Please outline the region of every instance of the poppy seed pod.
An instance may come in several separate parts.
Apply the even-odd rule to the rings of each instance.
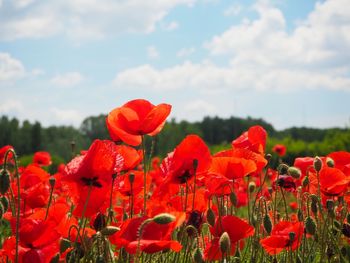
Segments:
[[[256,187],[256,183],[254,182],[249,182],[248,188],[249,192],[249,193],[253,193],[255,191]]]
[[[223,254],[229,252],[231,247],[231,243],[230,238],[227,232],[224,232],[220,237],[219,241],[220,249]]]
[[[134,184],[133,183],[135,179],[135,174],[131,173],[130,173],[128,177],[130,184]]]
[[[10,176],[9,172],[5,169],[2,169],[0,172],[0,193],[4,195],[9,189],[10,185]]]
[[[279,165],[277,169],[280,176],[281,175],[287,174],[289,167],[289,166],[283,163]]]
[[[293,166],[291,167],[289,167],[287,171],[287,173],[291,176],[296,179],[299,179],[301,175],[301,173],[300,169],[297,168]]]
[[[154,217],[153,217],[152,221],[158,224],[164,225],[162,224],[168,224],[172,222],[176,219],[175,216],[172,215],[167,213],[162,213],[160,214],[159,214]]]
[[[316,233],[316,224],[312,218],[308,216],[309,217],[306,217],[305,221],[305,225],[306,233],[313,235]]]
[[[49,178],[49,183],[52,188],[55,186],[56,179],[52,176]]]
[[[316,156],[314,159],[313,165],[316,171],[319,172],[322,168],[322,159],[321,161],[320,157]]]

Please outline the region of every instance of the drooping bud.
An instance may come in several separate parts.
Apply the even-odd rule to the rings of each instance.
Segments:
[[[333,169],[334,165],[334,160],[332,158],[328,157],[326,159],[326,163],[328,167],[332,167]]]
[[[301,173],[300,169],[297,168],[293,166],[292,166],[290,167],[289,167],[287,171],[289,175],[296,179],[299,179],[301,175]]]
[[[235,206],[237,206],[237,197],[235,193],[233,192],[231,192],[229,196],[231,204]]]
[[[307,187],[309,184],[309,177],[307,176],[306,175],[302,182],[302,186],[305,187]]]
[[[6,169],[2,169],[0,172],[0,192],[3,196],[9,189],[10,185],[10,176],[9,172]]]
[[[153,217],[152,221],[158,224],[164,225],[162,224],[168,224],[174,221],[175,221],[176,217],[170,214],[166,213],[162,213],[160,214],[159,214],[154,217]]]
[[[207,213],[206,218],[208,223],[212,226],[216,225],[215,224],[215,214],[214,212],[210,207],[207,211]]]
[[[62,253],[66,251],[67,249],[71,247],[71,241],[68,239],[62,238],[60,242],[60,253]]]
[[[108,236],[115,234],[118,230],[119,232],[120,228],[115,226],[108,226],[104,228],[100,231],[102,235],[107,236]]]
[[[255,182],[251,181],[251,183],[250,181],[248,187],[249,193],[253,193],[255,191],[256,187],[256,186]]]
[[[231,243],[230,238],[227,232],[225,232],[220,236],[219,243],[221,252],[224,254],[229,252],[231,247]]]
[[[320,157],[316,156],[314,159],[313,165],[316,171],[319,172],[322,168],[322,159],[321,161]]]
[[[203,258],[203,254],[202,251],[198,248],[196,248],[193,255],[193,259],[195,263],[203,263],[205,262]]]
[[[306,217],[305,221],[305,225],[306,233],[313,235],[316,233],[316,224],[312,218],[308,216],[309,217]]]
[[[270,218],[269,215],[265,214],[264,218],[263,219],[263,225],[266,232],[270,235],[272,230],[272,223]]]

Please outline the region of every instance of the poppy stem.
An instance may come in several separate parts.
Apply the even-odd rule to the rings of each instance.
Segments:
[[[146,152],[146,148],[145,137],[146,136],[142,135],[142,143],[143,159],[143,163],[144,181],[144,209],[143,214],[146,215],[147,199],[147,167]]]
[[[50,206],[52,201],[54,187],[53,185],[49,188],[51,188],[50,191],[50,195],[49,200],[46,211],[45,218],[44,220],[46,220],[48,216]]]
[[[113,174],[112,177],[112,181],[111,190],[109,204],[108,217],[107,219],[111,221],[112,221],[113,217],[113,209],[112,205],[113,191],[114,183],[117,176],[117,174]]]
[[[15,177],[17,181],[17,204],[16,223],[16,245],[15,258],[15,262],[18,263],[19,261],[19,231],[20,211],[20,206],[21,202],[20,197],[20,180],[18,168],[18,162],[16,153],[13,149],[9,149],[5,154],[4,159],[4,169],[6,169],[7,164],[7,160],[10,153],[14,154],[13,155],[15,167]]]

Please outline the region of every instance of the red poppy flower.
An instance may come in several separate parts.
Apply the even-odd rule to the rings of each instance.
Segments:
[[[86,154],[74,158],[71,162],[67,164],[65,171],[66,176],[66,180],[73,181],[81,185],[90,185],[97,187],[102,187],[102,184],[110,184],[112,180],[112,174],[116,173],[116,168],[120,169],[120,165],[117,161],[117,155],[115,146],[114,142],[106,140],[103,141],[99,140],[95,140],[90,147]]]
[[[329,157],[334,161],[334,168],[338,168],[338,169],[342,170],[342,172],[349,176],[350,176],[350,152],[340,151],[339,152],[335,152],[331,153],[330,154],[326,156]]]
[[[108,130],[113,141],[122,141],[128,144],[135,146],[139,145],[141,142],[141,136],[146,134],[152,136],[158,134],[164,126],[166,119],[170,113],[171,109],[171,105],[167,104],[160,104],[156,106],[150,103],[149,101],[141,99],[137,99],[128,102],[122,106],[114,109],[108,114],[106,122]]]
[[[218,217],[214,226],[209,228],[211,233],[214,237],[211,242],[207,244],[206,248],[204,252],[204,258],[207,260],[218,260],[222,258],[222,254],[220,249],[219,240],[221,235],[225,232],[228,234],[231,242],[231,248],[230,253],[231,255],[235,253],[235,247],[239,241],[253,235],[254,233],[254,227],[253,227],[238,217],[230,215],[221,217],[221,222]]]
[[[260,126],[256,125],[258,126],[253,126],[236,139],[232,141],[232,146],[235,148],[241,148],[248,149],[257,153],[264,154],[265,149],[266,145],[267,134],[264,128]]]
[[[0,148],[0,165],[3,165],[6,152],[11,149],[12,149],[14,148],[10,145],[5,145],[7,146],[2,146],[4,147]],[[8,156],[8,160],[9,162],[12,158],[13,154],[11,153],[10,152]]]
[[[274,152],[281,157],[283,157],[286,153],[286,146],[285,146],[281,144],[276,144],[272,149],[273,153]]]
[[[199,136],[195,135],[189,135],[175,148],[174,152],[170,153],[163,161],[160,168],[162,173],[165,178],[167,182],[182,184],[189,180],[193,177],[195,172],[197,176],[201,176],[207,172],[210,166],[211,162],[211,155],[209,149],[204,142]],[[195,162],[197,166],[195,170],[195,168]]]
[[[140,243],[140,251],[147,253],[155,253],[161,251],[170,249],[176,252],[180,251],[182,247],[177,241],[171,240],[171,235],[173,231],[177,225],[177,222],[175,221],[169,224],[164,224],[160,225],[152,221],[146,224],[142,232]],[[142,223],[149,218],[145,215],[144,217],[134,218],[126,220],[120,227],[121,230],[119,231],[111,238],[113,243],[114,243],[119,247],[125,247],[127,252],[134,255],[137,251],[138,245],[138,232]]]
[[[41,152],[36,152],[33,157],[33,163],[42,166],[46,166],[51,165],[52,161],[51,160],[51,156],[48,152],[40,151]]]
[[[271,255],[275,255],[281,252],[285,249],[292,249],[292,251],[298,248],[301,242],[301,238],[304,230],[304,226],[302,222],[298,222],[294,223],[287,221],[281,221],[273,227],[272,231],[270,236],[260,240],[260,243],[267,253]],[[293,238],[291,241],[291,236]]]
[[[336,168],[324,167],[323,167],[320,172],[319,176],[320,184],[320,189],[323,194],[330,196],[335,196],[340,195],[346,190],[350,180],[342,171]]]

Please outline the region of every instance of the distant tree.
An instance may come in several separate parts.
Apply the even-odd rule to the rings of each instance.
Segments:
[[[91,141],[97,139],[108,139],[109,137],[108,131],[106,127],[106,115],[100,114],[102,115],[96,116],[92,116],[85,119],[83,121],[80,127],[80,131],[90,139]]]
[[[32,151],[33,152],[39,151],[41,148],[41,141],[42,137],[41,132],[41,124],[39,122],[35,122],[35,123],[32,127],[31,131],[31,135]]]

